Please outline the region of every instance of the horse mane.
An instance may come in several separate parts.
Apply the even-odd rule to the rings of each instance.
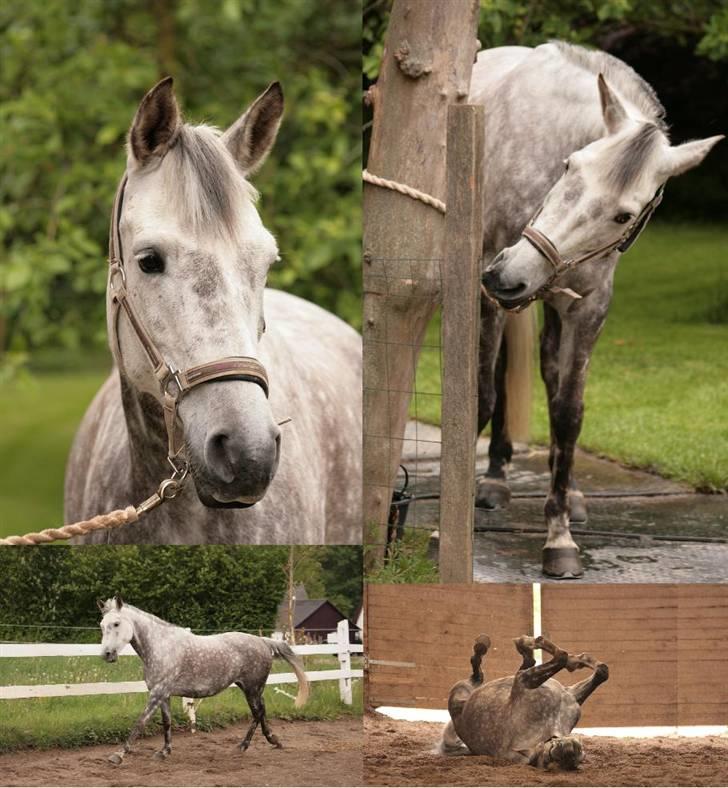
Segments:
[[[590,50],[580,46],[561,41],[551,41],[567,61],[597,76],[601,72],[607,82],[631,103],[637,107],[647,120],[656,126],[659,131],[666,135],[665,110],[653,88],[627,64],[608,53],[598,50]]]
[[[122,610],[127,609],[141,615],[157,624],[171,628],[183,628],[164,620],[153,614],[136,607],[126,602],[122,602]],[[116,606],[116,602],[114,598],[110,598],[104,602],[103,615],[113,611]]]
[[[192,226],[198,233],[222,228],[229,234],[233,234],[236,226],[235,218],[244,202],[255,202],[258,197],[257,190],[248,182],[227,148],[220,139],[221,133],[219,129],[203,124],[195,126],[184,123],[179,131],[174,144],[164,157],[162,165],[167,193],[174,199],[178,210],[183,214],[185,225]]]

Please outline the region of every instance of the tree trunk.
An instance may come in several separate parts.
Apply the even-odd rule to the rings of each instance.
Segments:
[[[403,437],[421,343],[440,296],[440,264],[444,251],[444,218],[435,209],[419,201],[377,186],[364,184],[364,326],[364,542],[367,546],[367,566],[372,569],[383,559],[392,489],[401,455]],[[448,105],[467,100],[472,67],[477,49],[478,0],[394,0],[378,83],[368,91],[374,114],[367,170],[372,174],[403,183],[444,201],[446,188],[446,134]]]

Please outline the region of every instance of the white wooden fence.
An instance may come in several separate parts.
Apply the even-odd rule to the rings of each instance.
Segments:
[[[309,682],[333,680],[338,680],[341,700],[347,704],[352,705],[352,679],[363,677],[363,670],[351,668],[351,653],[363,653],[363,644],[350,644],[349,639],[349,621],[343,620],[338,623],[336,642],[324,644],[293,646],[294,653],[302,656],[317,654],[334,654],[338,656],[339,669],[310,671],[305,672]],[[144,681],[119,681],[69,684],[0,686],[0,699],[11,699],[127,693],[146,693],[149,689]],[[100,657],[100,644],[70,644],[0,643],[0,658],[14,658],[92,656]],[[267,685],[292,684],[297,682],[295,674],[291,673],[270,673]],[[119,652],[120,656],[137,655],[130,645]],[[185,709],[191,704],[185,700]]]

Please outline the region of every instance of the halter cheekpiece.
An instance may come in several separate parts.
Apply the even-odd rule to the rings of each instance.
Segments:
[[[124,193],[128,178],[125,174],[117,190],[111,221],[109,244],[109,284],[112,296],[113,312],[110,320],[112,341],[117,351],[117,360],[121,366],[121,355],[118,333],[119,316],[123,310],[148,359],[160,386],[163,399],[163,409],[168,440],[168,460],[173,470],[173,477],[169,481],[176,484],[170,498],[176,493],[176,489],[187,476],[189,465],[184,453],[184,445],[179,439],[177,427],[177,411],[180,399],[194,387],[206,383],[223,380],[241,380],[253,382],[260,386],[268,398],[269,384],[265,368],[257,359],[246,356],[230,356],[182,370],[166,360],[145,329],[130,300],[126,285],[126,278],[119,227]]]
[[[564,258],[556,246],[544,233],[533,226],[543,208],[542,203],[522,232],[522,237],[526,238],[552,265],[553,270],[546,283],[524,302],[510,311],[521,311],[533,301],[550,291],[555,279],[571,269],[585,262],[604,257],[615,251],[624,253],[633,245],[663,198],[664,184],[662,184],[653,197],[645,206],[638,216],[633,219],[618,238],[594,250],[569,258]]]

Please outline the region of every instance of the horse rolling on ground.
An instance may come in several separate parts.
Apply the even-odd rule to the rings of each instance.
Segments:
[[[256,192],[247,179],[264,161],[274,142],[283,112],[283,96],[279,83],[272,84],[226,132],[183,123],[169,77],[152,89],[141,102],[129,132],[127,169],[118,193],[111,232],[107,319],[115,367],[87,412],[76,437],[66,471],[65,516],[68,523],[143,501],[172,473],[168,460],[192,476],[176,497],[134,524],[81,537],[77,541],[152,543],[361,543],[361,342],[358,334],[337,317],[295,296],[265,288],[268,269],[278,256],[276,240],[264,226],[255,207]],[[169,410],[169,392],[177,397]]]
[[[552,764],[563,769],[575,770],[583,759],[582,746],[578,739],[570,735],[580,718],[582,705],[595,689],[609,678],[608,666],[587,654],[571,655],[542,637],[523,636],[513,641],[523,660],[515,675],[486,682],[481,664],[490,646],[488,635],[481,635],[476,640],[471,660],[472,674],[468,679],[457,683],[450,691],[448,705],[451,720],[444,729],[439,748],[441,753],[451,755],[488,755],[503,760],[545,768]],[[573,671],[580,668],[592,668],[592,676],[570,687],[565,687],[553,677],[563,669]],[[552,655],[552,660],[537,666],[533,654],[534,649],[542,649]]]
[[[299,688],[295,702],[296,707],[304,706],[308,697],[309,687],[302,663],[285,642],[238,632],[199,636],[128,604],[118,596],[98,604],[103,614],[100,625],[102,632],[101,655],[107,662],[115,662],[120,651],[130,643],[143,662],[145,681],[149,689],[148,703],[121,749],[108,759],[119,765],[157,709],[161,709],[164,732],[164,748],[154,755],[165,759],[171,752],[171,723],[170,696],[195,698],[210,697],[235,684],[244,692],[253,718],[239,749],[247,750],[258,724],[269,743],[277,748],[283,747],[268,726],[263,693],[274,657],[280,657],[290,664],[298,680]]]
[[[512,439],[523,435],[524,400],[531,399],[528,384],[534,321],[530,313],[515,314],[537,298],[544,301],[544,319],[541,337],[541,374],[547,390],[551,435],[550,455],[551,483],[545,506],[547,537],[543,551],[543,573],[560,579],[583,575],[578,547],[570,534],[570,522],[586,521],[586,505],[573,477],[574,449],[582,425],[584,388],[591,353],[606,319],[619,255],[635,240],[659,202],[666,180],[699,165],[722,135],[671,147],[661,104],[651,87],[623,62],[605,53],[553,41],[535,48],[506,47],[480,52],[472,73],[470,102],[485,105],[485,191],[488,195],[483,244],[484,267],[480,353],[478,433],[492,420],[489,469],[478,490],[477,505],[495,509],[510,500],[505,470],[512,453]]]

